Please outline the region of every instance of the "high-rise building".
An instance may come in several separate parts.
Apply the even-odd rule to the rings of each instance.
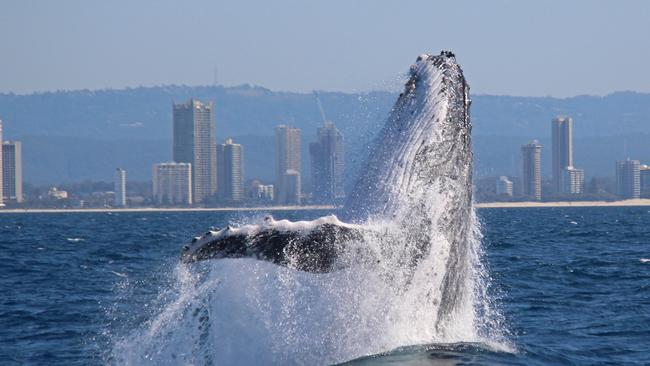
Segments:
[[[573,155],[572,132],[572,118],[565,116],[558,116],[552,119],[552,160],[553,190],[557,193],[570,193],[564,191],[565,185],[563,179],[565,176],[564,170],[568,167],[573,167]]]
[[[126,174],[126,170],[117,167],[115,174],[114,181],[114,207],[125,207],[127,203],[126,194],[126,181],[127,179]]]
[[[274,200],[274,184],[265,184],[258,179],[254,179],[249,181],[246,187],[246,197],[249,202],[259,204],[271,204]]]
[[[292,203],[299,203],[301,195],[300,179],[301,165],[301,133],[300,129],[291,127],[284,125],[280,125],[275,128],[276,145],[275,143],[276,171],[275,197],[277,203],[283,204]],[[291,182],[285,183],[285,178],[291,179]],[[296,187],[296,174],[298,184]],[[298,197],[297,202],[294,196]]]
[[[4,202],[12,202],[19,203],[23,202],[22,159],[22,149],[21,142],[17,141],[5,141],[2,145],[0,155],[2,155],[2,160],[0,164],[2,167],[0,175],[3,177],[2,184],[2,190],[4,198]]]
[[[301,176],[299,172],[292,169],[286,170],[283,176],[284,194],[284,200],[281,202],[284,204],[293,205],[297,205],[301,204]]]
[[[154,200],[157,204],[174,205],[182,204],[187,205],[192,204],[192,174],[191,163],[178,163],[172,162],[170,163],[162,163],[153,165],[153,196]]]
[[[635,199],[640,198],[640,164],[639,160],[632,160],[628,159],[624,161],[617,161],[616,166],[616,186],[617,194],[620,198],[627,199]]]
[[[4,198],[3,200],[4,195],[3,190],[4,183],[3,176],[3,167],[3,149],[0,149],[0,207],[4,207]],[[0,144],[3,140],[2,129],[2,120],[0,120]]]
[[[217,193],[216,135],[213,103],[204,103],[193,99],[185,103],[173,103],[173,158],[176,163],[190,163],[192,167],[192,196],[195,203],[200,203]]]
[[[641,193],[647,192],[645,193],[647,194],[650,190],[650,166],[646,165],[641,165],[640,168],[640,187]]]
[[[513,182],[508,179],[508,177],[504,176],[500,176],[498,180],[496,182],[496,194],[499,195],[503,195],[512,196],[513,194]]]
[[[522,175],[522,193],[536,200],[541,200],[541,146],[536,139],[521,147],[523,168]]]
[[[580,194],[584,193],[584,170],[570,166],[565,168],[564,167],[562,181],[563,186],[561,190],[562,193],[575,194]]]
[[[255,199],[260,202],[272,202],[274,198],[274,186],[272,185],[266,185],[260,184],[255,187]]]
[[[218,159],[217,163],[218,169],[218,193],[220,200],[227,202],[236,202],[244,200],[244,193],[243,180],[244,176],[243,169],[243,149],[241,145],[233,143],[232,139],[227,139],[224,144],[217,145],[217,155]]]
[[[311,158],[313,197],[316,202],[330,203],[344,198],[344,139],[342,133],[337,129],[333,123],[328,122],[318,129],[317,142],[311,143],[309,147]]]

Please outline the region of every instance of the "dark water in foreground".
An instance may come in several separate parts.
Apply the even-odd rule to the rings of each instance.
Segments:
[[[516,353],[498,352],[480,344],[423,345],[406,347],[379,355],[352,361],[352,365],[408,364],[413,365],[498,364],[650,364],[650,208],[540,208],[479,210],[485,236],[486,259],[493,278],[493,297],[497,298],[512,334],[511,339],[517,349]],[[185,213],[53,214],[0,214],[0,364],[101,364],[112,363],[108,355],[115,341],[139,326],[157,312],[161,292],[172,280],[169,274],[176,265],[181,242],[212,225],[219,226],[242,214]],[[284,212],[274,216],[296,219],[318,217],[324,212]]]

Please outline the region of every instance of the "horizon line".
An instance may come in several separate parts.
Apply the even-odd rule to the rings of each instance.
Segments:
[[[23,93],[12,91],[0,91],[0,96],[10,96],[25,97],[52,94],[57,94],[87,92],[105,92],[116,91],[116,92],[146,89],[169,88],[184,88],[227,89],[258,89],[274,93],[279,93],[305,95],[310,95],[316,90],[320,93],[337,94],[346,94],[350,95],[380,93],[399,93],[401,88],[396,90],[384,89],[374,89],[362,91],[351,91],[335,90],[314,89],[309,91],[297,91],[273,89],[260,85],[246,83],[236,85],[208,84],[186,85],[188,84],[166,84],[126,86],[116,88],[112,87],[108,87],[92,89],[86,88],[76,89],[36,90],[29,92]],[[519,95],[492,93],[482,93],[470,94],[476,96],[503,97],[526,98],[553,99],[565,100],[582,97],[603,98],[618,94],[633,94],[650,95],[650,91],[622,90],[618,90],[603,94],[578,94],[570,96],[536,95]]]

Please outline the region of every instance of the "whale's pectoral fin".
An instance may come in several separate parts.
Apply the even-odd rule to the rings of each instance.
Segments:
[[[270,262],[298,270],[310,272],[330,272],[346,265],[338,260],[340,255],[346,250],[346,243],[360,240],[362,234],[359,229],[349,225],[334,223],[319,223],[313,222],[308,228],[292,229],[280,228],[272,226],[261,226],[247,230],[241,230],[228,228],[215,232],[209,232],[202,236],[194,238],[192,243],[184,246],[181,254],[183,262],[187,263],[209,259],[228,258],[240,258],[249,257]]]

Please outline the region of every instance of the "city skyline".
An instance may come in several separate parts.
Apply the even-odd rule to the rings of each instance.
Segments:
[[[228,202],[240,204],[263,197],[268,197],[268,187],[274,187],[273,204],[305,204],[342,202],[344,181],[343,176],[345,160],[343,135],[333,123],[326,120],[321,110],[322,125],[316,128],[315,140],[305,144],[310,157],[311,166],[306,165],[312,179],[305,182],[303,175],[301,129],[284,124],[275,126],[276,154],[275,160],[276,172],[275,180],[263,179],[257,187],[259,192],[255,193],[255,187],[248,185],[244,188],[244,181],[250,179],[260,181],[256,170],[247,178],[243,173],[243,146],[227,139],[225,143],[217,145],[214,111],[215,103],[210,100],[204,102],[192,97],[187,103],[172,103],[173,151],[175,159],[195,160],[201,151],[203,155],[198,161],[205,161],[218,168],[206,175],[208,182],[214,178],[217,188],[215,192],[204,197],[210,200],[207,205],[222,204]],[[522,170],[529,172],[521,174],[521,180],[498,179],[493,189],[499,194],[521,201],[520,195],[528,196],[535,200],[557,200],[561,198],[570,200],[583,199],[585,193],[591,194],[595,192],[616,194],[620,198],[638,198],[647,195],[647,169],[638,167],[639,194],[627,195],[620,193],[619,184],[614,189],[606,188],[592,177],[589,192],[585,192],[585,170],[574,167],[573,120],[570,115],[558,115],[552,119],[550,132],[552,145],[553,172],[550,177],[554,188],[547,190],[541,168],[543,160],[541,152],[537,163],[535,155],[526,157],[525,145],[522,149]],[[131,197],[127,196],[125,170],[123,178],[115,176],[110,205],[114,207],[126,207],[127,199],[139,205],[155,202],[162,204],[155,193]],[[216,162],[220,155],[215,147],[237,145],[240,151],[235,164],[239,168],[233,169],[232,161],[228,172],[228,164]],[[226,176],[237,176],[235,185],[227,192],[226,185],[219,189]],[[67,199],[68,191],[56,190],[47,194],[58,199]],[[12,198],[4,194],[3,200],[18,204],[22,202],[16,197]],[[3,164],[4,176],[9,176],[10,164]],[[9,181],[5,178],[2,185],[5,191],[10,191]],[[17,158],[21,163],[16,171],[22,171],[22,158],[19,150]],[[159,190],[155,183],[157,177],[151,176],[154,191]],[[262,162],[271,166],[268,154]],[[12,176],[12,182],[18,182],[23,177]],[[196,187],[193,176],[190,181],[195,191]],[[82,208],[87,203],[82,199],[79,204]],[[194,200],[193,191],[192,204],[203,204]],[[11,142],[3,142],[3,150]],[[233,175],[233,170],[242,172]],[[214,143],[214,154],[210,151]],[[571,199],[566,194],[575,195]],[[316,93],[318,105],[320,101]]]
[[[271,181],[271,185],[261,183],[256,187],[261,189],[256,197],[268,196],[267,187],[275,187],[275,204],[330,203],[343,195],[336,196],[336,191],[342,193],[342,175],[344,159],[338,159],[343,155],[343,136],[332,122],[324,122],[317,130],[314,141],[308,144],[311,161],[312,187],[303,188],[301,158],[301,129],[285,125],[276,125],[276,172],[284,168],[281,180]],[[570,193],[579,198],[584,192],[585,170],[573,167],[573,121],[570,116],[560,115],[552,119],[551,128],[552,141],[556,142],[552,154],[559,163],[553,167],[561,170],[561,193]],[[497,194],[513,197],[518,192],[535,200],[542,200],[541,147],[538,142],[532,141],[527,145],[522,146],[522,187],[504,176],[499,177],[496,186]],[[200,132],[201,123],[194,123],[195,118],[191,112],[184,115],[182,109],[203,111],[203,126],[213,125],[214,102],[201,102],[195,99],[185,103],[173,103],[174,142],[181,141],[183,133],[198,141],[216,142],[217,136],[207,128]],[[640,198],[641,194],[650,184],[650,168],[636,160],[631,161],[636,164],[632,174],[634,178],[624,178],[617,162],[616,177],[616,195],[620,198]],[[251,186],[243,187],[243,181],[248,178],[254,179],[256,174],[246,178],[243,173],[243,147],[228,138],[219,147],[238,147],[239,152],[230,158],[241,174],[234,174],[237,188],[226,193],[218,189],[215,199],[232,202],[241,202],[244,198],[244,190],[252,190]],[[13,183],[21,180],[14,173],[8,174],[9,170],[22,171],[21,142],[4,141],[3,148],[5,159],[3,189],[9,191],[7,176],[12,175]],[[118,168],[115,180],[112,206],[117,207],[126,207],[126,171]],[[621,193],[624,179],[634,182],[633,194]],[[67,199],[68,192],[55,190],[49,196]],[[219,177],[228,164],[216,162]],[[7,162],[8,150],[13,154],[11,161],[16,167],[11,168]],[[159,190],[155,171],[152,179],[154,191]],[[180,202],[169,201],[169,204],[189,204],[191,200],[185,199]],[[4,200],[20,203],[17,197],[11,198],[5,194]],[[174,144],[174,152],[178,154],[180,144]],[[163,203],[154,192],[154,202]],[[218,160],[222,151],[215,151],[214,155]],[[183,126],[192,126],[191,130],[182,130]],[[191,173],[191,163],[186,164]],[[233,177],[232,171],[226,175]],[[554,175],[551,180],[555,184]],[[136,201],[143,199],[135,197]]]

